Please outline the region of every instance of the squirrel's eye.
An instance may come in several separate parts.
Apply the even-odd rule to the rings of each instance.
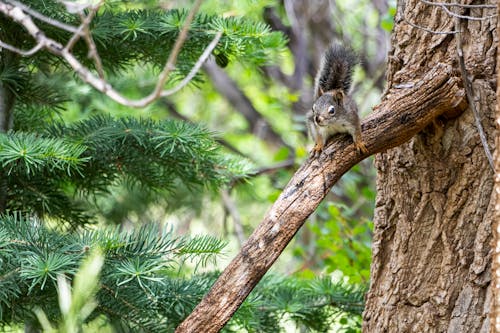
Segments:
[[[329,114],[331,115],[335,114],[335,107],[333,106],[329,106],[328,111]]]

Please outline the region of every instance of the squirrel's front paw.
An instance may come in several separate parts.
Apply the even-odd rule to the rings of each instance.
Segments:
[[[313,148],[310,153],[310,158],[320,157],[318,156],[321,154],[322,150],[323,147],[319,145],[316,144]]]
[[[364,154],[368,153],[368,150],[364,142],[362,141],[357,141],[356,143],[355,141],[356,150],[357,148],[358,152],[364,153]]]

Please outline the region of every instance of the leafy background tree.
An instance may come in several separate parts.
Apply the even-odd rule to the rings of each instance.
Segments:
[[[183,91],[138,110],[120,105],[79,80],[63,60],[43,50],[25,58],[4,48],[0,52],[1,69],[0,80],[2,131],[0,138],[0,207],[2,212],[0,284],[1,324],[8,329],[18,326],[27,331],[62,326],[74,319],[91,332],[96,326],[117,331],[171,331],[187,316],[217,277],[217,271],[255,226],[255,218],[262,215],[289,178],[295,166],[307,157],[304,116],[312,97],[312,83],[322,50],[334,39],[352,44],[364,60],[355,77],[355,93],[365,114],[382,87],[385,50],[368,33],[360,36],[354,32],[373,28],[379,41],[386,39],[388,4],[359,1],[349,16],[352,5],[337,0],[333,5],[263,1],[229,3],[207,0],[196,17],[167,84],[170,88],[186,76],[217,30],[224,32],[211,58]],[[275,271],[264,279],[225,329],[229,331],[275,332],[293,327],[321,332],[329,330],[359,331],[363,293],[368,277],[371,220],[374,196],[374,171],[367,161],[346,175],[278,263]],[[143,96],[151,90],[189,12],[166,2],[134,3],[107,0],[89,26],[109,82],[130,98]],[[103,263],[94,294],[83,294],[74,278],[73,299],[81,298],[97,304],[90,314],[77,314],[61,311],[63,276],[72,281],[81,263],[96,248],[101,249]],[[0,40],[23,50],[35,46],[32,38],[7,16],[1,16]],[[23,1],[27,6],[48,17],[76,26],[81,23],[78,15],[71,14],[57,1]],[[64,44],[72,34],[35,19],[46,35]],[[74,44],[73,53],[87,66],[94,67],[83,39]]]

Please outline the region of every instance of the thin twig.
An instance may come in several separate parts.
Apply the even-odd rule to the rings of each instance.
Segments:
[[[164,90],[160,95],[162,97],[168,96],[173,94],[177,92],[189,83],[200,69],[203,64],[208,58],[217,45],[224,32],[220,31],[216,33],[214,38],[211,42],[206,48],[193,67],[186,77],[176,86],[168,90]]]
[[[478,8],[491,9],[495,9],[498,7],[495,5],[486,5],[488,4],[472,5],[468,4],[452,3],[434,2],[426,0],[420,0],[423,2],[430,5],[441,6],[452,7],[471,8]]]
[[[80,13],[80,17],[82,22],[68,42],[65,47],[66,50],[71,51],[75,43],[79,40],[81,36],[83,36],[85,29],[87,28],[94,16],[100,6],[102,2],[101,0],[96,6],[92,7],[92,9],[90,13],[85,18],[82,13]]]
[[[459,32],[457,31],[438,31],[427,28],[416,24],[408,20],[404,14],[403,15],[403,20],[408,24],[413,27],[430,33],[437,34],[455,34]]]
[[[431,1],[425,0],[420,0],[421,2],[429,5],[433,5],[441,7],[447,14],[453,17],[456,17],[469,20],[485,20],[496,17],[497,16],[496,14],[484,17],[476,17],[465,15],[461,15],[453,12],[443,3],[435,3]],[[471,8],[488,8],[486,7],[468,7]]]
[[[96,70],[100,78],[103,79],[105,78],[104,71],[101,59],[97,51],[97,49],[89,28],[90,23],[99,9],[102,4],[104,0],[100,0],[95,6],[93,6],[89,14],[86,17],[83,13],[79,13],[82,20],[82,24],[84,28],[83,31],[84,32],[83,36],[86,42],[88,49],[89,49],[88,54],[89,58],[93,59]]]
[[[437,6],[441,7],[448,15],[452,17],[465,19],[470,20],[485,20],[496,17],[496,14],[484,17],[476,17],[458,14],[451,11],[448,7],[474,8],[480,8],[487,9],[496,8],[496,5],[463,5],[456,3],[448,3],[434,2],[427,0],[420,0],[422,3],[430,5]],[[416,24],[407,19],[403,12],[403,20],[411,26],[424,31],[435,34],[455,34],[460,33],[456,30],[452,31],[438,31],[427,28]]]
[[[459,64],[462,78],[466,93],[467,100],[469,105],[473,112],[474,117],[476,126],[480,137],[480,140],[491,168],[495,171],[493,159],[491,152],[488,145],[486,136],[483,128],[481,123],[480,116],[475,104],[474,99],[474,91],[471,83],[469,79],[465,64],[463,53],[462,43],[461,28],[461,18],[457,17],[455,19],[455,28],[458,32],[456,36],[456,41],[457,55],[459,60]]]
[[[478,21],[490,19],[496,17],[498,16],[496,14],[488,16],[482,17],[475,17],[467,15],[461,15],[453,12],[445,6],[441,6],[442,9],[449,15],[453,17],[469,20],[474,20]],[[424,0],[420,0],[422,1]]]
[[[261,168],[251,173],[251,177],[260,176],[258,175],[273,173],[282,169],[287,169],[293,167],[295,164],[295,159],[291,158],[273,165],[271,166]]]
[[[37,43],[34,47],[29,50],[23,50],[15,47],[0,40],[0,48],[3,48],[15,53],[19,54],[23,56],[30,56],[34,54],[40,50],[44,45],[41,43]]]
[[[34,10],[20,2],[13,0],[6,0],[6,2],[19,8],[30,15],[48,24],[69,32],[76,33],[79,29],[75,27],[70,25],[48,17],[42,14],[35,10]]]
[[[201,4],[202,0],[196,0],[188,15],[171,52],[163,69],[159,76],[159,78],[156,87],[150,96],[155,99],[159,96],[164,85],[171,71],[174,67],[179,53],[187,37],[187,34],[192,21]]]

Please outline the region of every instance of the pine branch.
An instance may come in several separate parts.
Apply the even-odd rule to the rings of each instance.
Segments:
[[[55,318],[54,309],[57,309],[56,290],[58,276],[64,275],[72,279],[80,262],[93,249],[100,249],[105,256],[105,264],[102,273],[102,281],[105,287],[98,294],[99,303],[102,311],[112,317],[125,320],[143,317],[146,321],[143,325],[154,323],[160,292],[165,283],[172,279],[165,272],[170,271],[172,276],[179,269],[173,258],[194,257],[193,248],[201,248],[206,252],[217,253],[220,248],[219,241],[208,237],[196,240],[176,237],[169,231],[150,225],[129,233],[117,229],[89,230],[74,234],[60,234],[47,229],[38,221],[16,215],[0,217],[0,259],[2,263],[0,267],[0,322],[11,324],[24,321],[23,309],[27,311],[43,299],[51,305],[43,308],[49,319]],[[110,306],[110,312],[103,310],[107,304],[111,305],[122,302],[123,306]]]
[[[102,230],[86,230],[69,234],[61,234],[48,229],[39,221],[18,215],[0,216],[0,325],[11,325],[24,322],[36,304],[38,317],[44,316],[44,323],[52,322],[54,327],[68,325],[79,316],[58,310],[74,307],[74,312],[81,308],[67,299],[62,301],[61,276],[65,276],[65,281],[75,281],[74,289],[82,291],[79,285],[86,282],[75,276],[81,263],[96,249],[105,255],[92,313],[82,314],[88,321],[103,314],[114,326],[133,331],[170,332],[189,314],[217,278],[218,273],[208,273],[185,277],[180,274],[178,258],[205,261],[204,254],[219,254],[225,242],[212,237],[175,237],[172,233],[156,225],[148,225],[131,232],[124,232],[115,227]],[[326,277],[316,280],[306,280],[269,276],[260,284],[251,297],[238,312],[228,327],[237,332],[243,328],[252,331],[278,332],[280,319],[286,314],[297,323],[311,329],[325,329],[330,327],[332,314],[360,313],[361,307],[353,309],[351,305],[362,302],[364,289]],[[92,295],[93,286],[85,294]]]
[[[53,127],[48,130],[49,135],[55,137],[63,137],[82,143],[88,147],[87,154],[91,158],[80,172],[83,177],[73,179],[81,190],[90,190],[110,185],[112,180],[121,175],[127,175],[142,185],[153,188],[167,188],[173,184],[174,179],[180,179],[187,187],[201,185],[218,187],[238,175],[247,174],[246,166],[240,161],[221,152],[218,145],[212,137],[212,133],[197,125],[171,120],[159,122],[129,118],[118,120],[102,116],[89,119],[70,126],[58,125]],[[109,175],[103,179],[102,174]]]
[[[186,38],[186,34],[194,14],[190,13],[185,16],[183,12],[173,11],[159,20],[162,24],[159,29],[148,16],[149,12],[136,12],[144,15],[136,15],[135,19],[128,17],[108,15],[122,20],[118,22],[118,26],[131,23],[122,30],[111,29],[110,22],[106,22],[101,32],[98,24],[95,28],[94,37],[88,35],[86,40],[95,40],[96,49],[92,51],[93,59],[102,59],[104,64],[107,68],[106,58],[99,55],[99,45],[106,45],[106,49],[113,49],[110,41],[120,42],[123,49],[123,38],[134,41],[130,48],[126,49],[120,54],[115,50],[115,60],[122,58],[124,53],[128,59],[143,57],[149,48],[137,42],[143,40],[151,42],[152,37],[171,37],[164,40],[159,39],[160,45],[166,45],[172,50],[171,55],[165,64],[153,91],[147,96],[138,100],[132,100],[124,96],[117,91],[102,77],[97,77],[90,69],[87,64],[76,55],[71,52],[70,47],[64,47],[62,42],[50,37],[44,30],[42,25],[37,25],[30,16],[19,7],[0,2],[0,11],[24,27],[29,34],[36,42],[35,48],[42,48],[61,58],[79,75],[82,80],[121,104],[136,107],[142,107],[151,103],[161,96],[167,96],[176,92],[188,83],[193,78],[212,51],[219,55],[228,58],[232,55],[248,54],[255,61],[261,61],[268,58],[270,44],[279,45],[283,43],[280,35],[273,35],[265,25],[243,23],[239,20],[231,19],[220,19],[216,17],[199,17],[192,26],[199,28],[202,22],[208,30],[200,34],[197,28],[190,36],[191,49],[184,48],[182,55],[185,60],[184,65],[198,55],[190,71],[178,85],[168,90],[162,90],[177,57],[181,53],[180,48]],[[223,34],[227,35],[219,47],[218,44]],[[207,45],[204,51],[200,53],[200,45]],[[135,39],[139,35],[147,34],[146,38]],[[179,23],[182,19],[183,28],[179,31]],[[74,37],[67,46],[73,46]],[[178,65],[182,73],[185,66]],[[242,38],[242,33],[251,38]],[[206,41],[207,37],[211,40],[210,44]],[[13,45],[12,50],[20,48]],[[9,46],[4,41],[3,46]],[[150,31],[144,30],[146,26]],[[193,6],[194,12],[197,6]],[[119,60],[114,64],[120,64]]]
[[[39,134],[12,133],[0,136],[0,165],[5,176],[7,199],[6,209],[32,212],[41,217],[54,217],[67,222],[74,226],[92,222],[91,213],[85,213],[77,195],[82,194],[96,195],[106,193],[118,183],[124,183],[150,193],[150,201],[168,191],[184,187],[192,191],[207,188],[218,188],[236,178],[245,177],[250,171],[250,165],[239,158],[223,153],[210,131],[196,125],[172,120],[160,122],[127,118],[117,120],[103,116],[93,118],[70,125],[56,124]]]
[[[28,176],[38,173],[50,172],[54,170],[58,170],[63,171],[70,175],[78,172],[80,167],[90,158],[82,156],[85,150],[85,146],[67,141],[63,139],[49,138],[40,138],[33,134],[17,133],[11,133],[6,135],[0,134],[0,163],[8,176],[15,174],[24,174]]]

